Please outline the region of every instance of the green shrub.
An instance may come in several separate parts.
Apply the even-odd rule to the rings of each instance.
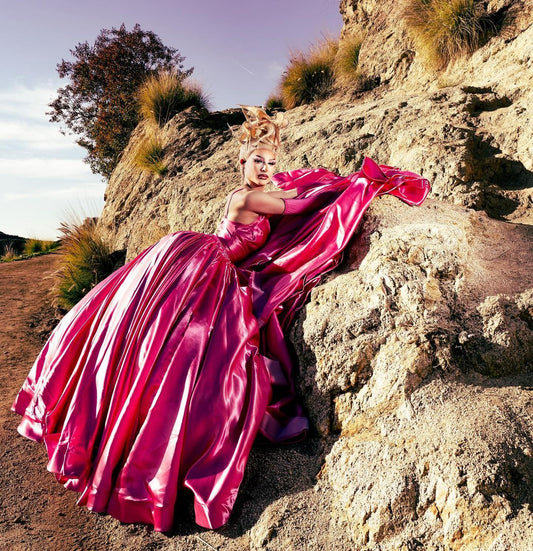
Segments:
[[[31,256],[36,254],[45,253],[49,252],[59,246],[59,242],[57,241],[44,240],[32,238],[30,238],[25,241],[23,255],[26,256]]]
[[[44,241],[43,244],[43,249],[46,253],[47,252],[57,249],[61,244],[59,240],[55,240],[57,241]]]
[[[163,176],[168,172],[168,166],[164,161],[164,157],[165,151],[162,140],[159,136],[155,135],[150,136],[145,136],[139,145],[135,154],[134,159],[135,164],[141,169]]]
[[[282,109],[283,107],[283,101],[281,97],[276,95],[271,95],[267,100],[265,106],[267,110]]]
[[[26,240],[24,248],[24,253],[22,254],[29,256],[43,251],[43,242],[40,240],[31,238]]]
[[[110,249],[98,234],[96,226],[96,219],[88,218],[81,223],[61,223],[60,227],[61,237],[61,255],[60,266],[56,274],[55,293],[59,306],[68,310],[72,307],[99,282],[112,273],[114,267]]]
[[[497,28],[485,11],[481,2],[477,0],[405,0],[403,12],[403,18],[419,52],[424,56],[429,63],[437,69],[442,68],[452,61],[464,54],[473,52],[496,32]]]
[[[156,75],[150,76],[140,88],[138,96],[140,112],[144,119],[159,126],[163,126],[179,112],[191,106],[209,108],[209,100],[199,85],[186,81],[174,71],[161,71]]]
[[[327,40],[313,48],[306,54],[300,52],[293,55],[283,76],[280,85],[283,106],[288,109],[328,97],[333,93],[335,80],[334,75],[334,62],[337,49],[337,41]]]

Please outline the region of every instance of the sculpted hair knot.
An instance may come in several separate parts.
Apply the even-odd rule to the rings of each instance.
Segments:
[[[246,119],[239,129],[234,135],[241,145],[240,158],[245,160],[253,149],[260,147],[266,147],[272,150],[276,153],[280,145],[280,130],[288,126],[288,121],[282,113],[277,113],[275,117],[270,117],[263,109],[253,106],[245,106],[241,105],[241,107]]]

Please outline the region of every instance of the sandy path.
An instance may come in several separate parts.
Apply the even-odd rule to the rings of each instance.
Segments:
[[[49,276],[53,271],[58,259],[57,253],[14,263],[0,264],[0,376],[1,396],[0,421],[2,429],[0,433],[0,505],[2,512],[2,520],[0,526],[0,547],[7,550],[90,549],[89,541],[85,546],[85,528],[88,533],[98,520],[96,516],[92,517],[75,505],[75,495],[64,490],[46,470],[46,457],[42,446],[20,437],[16,431],[18,416],[10,411],[11,404],[42,345],[38,333],[30,326],[44,309],[49,308],[48,290],[50,286]]]
[[[0,264],[0,383],[1,389],[0,427],[0,508],[2,512],[0,524],[0,549],[54,551],[129,549],[173,549],[172,541],[160,534],[155,534],[145,527],[122,525],[110,517],[94,514],[76,505],[76,494],[64,489],[46,469],[46,455],[43,446],[21,437],[16,431],[19,417],[10,411],[11,403],[43,345],[34,321],[51,313],[48,291],[51,284],[50,275],[54,270],[60,255],[52,254],[12,263]],[[184,545],[183,549],[197,549],[194,545]]]

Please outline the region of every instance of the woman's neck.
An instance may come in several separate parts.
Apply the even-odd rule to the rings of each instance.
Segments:
[[[246,189],[253,190],[260,190],[260,191],[264,190],[264,185],[260,184],[251,183],[251,182],[246,181],[244,182],[244,186]]]

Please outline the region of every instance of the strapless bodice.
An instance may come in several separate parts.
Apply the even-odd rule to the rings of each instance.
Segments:
[[[265,216],[259,216],[254,222],[247,224],[232,221],[225,217],[220,224],[215,235],[219,238],[228,251],[228,256],[232,262],[239,262],[264,245],[269,235],[270,227],[268,220]]]

